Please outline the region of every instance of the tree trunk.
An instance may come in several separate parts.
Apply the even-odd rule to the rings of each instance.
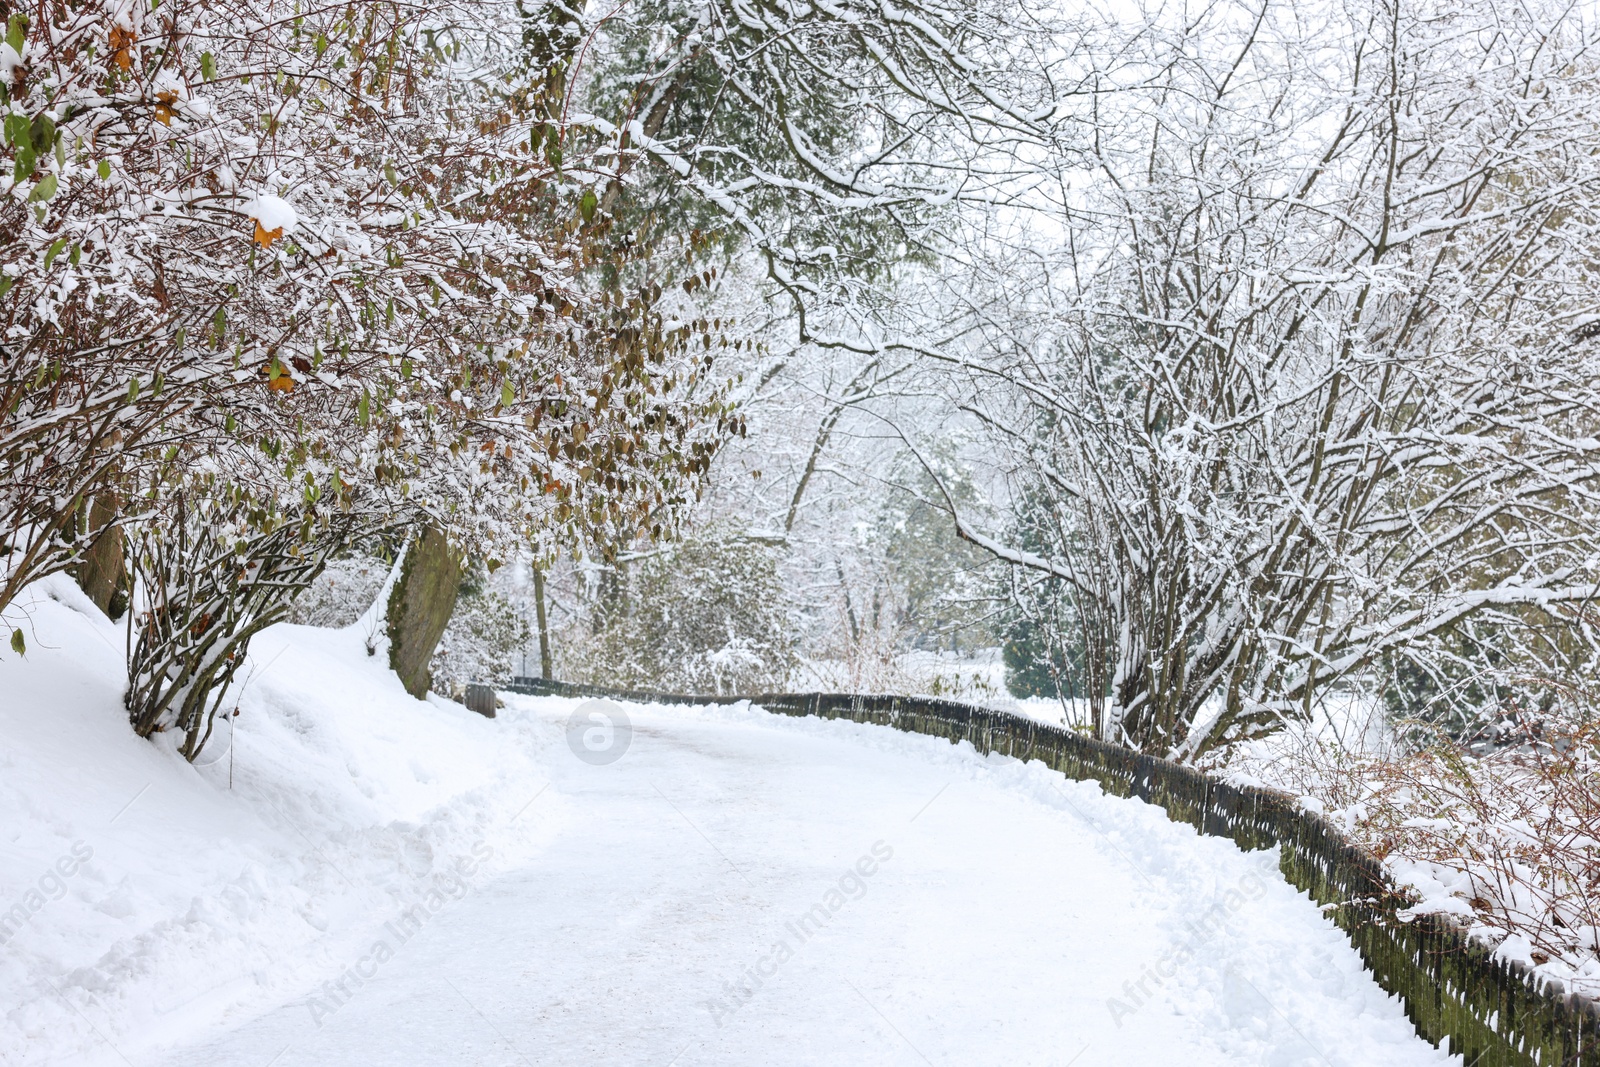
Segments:
[[[553,680],[553,664],[545,596],[545,581],[541,571],[535,568],[532,573],[536,610],[536,618],[540,651],[541,679]]]
[[[114,493],[103,492],[96,495],[90,508],[87,532],[94,537],[76,569],[76,578],[88,598],[103,612],[113,619],[120,615],[122,610],[113,611],[114,602],[122,599],[117,595],[125,587],[125,548],[122,528],[110,526],[117,514],[117,502]]]
[[[600,570],[598,586],[598,604],[592,620],[592,631],[598,635],[616,625],[628,611],[625,564],[619,559]]]
[[[453,612],[463,574],[461,560],[442,534],[433,527],[427,527],[410,547],[387,604],[387,629],[390,645],[390,663],[409,693],[420,700],[425,697],[431,685],[430,661]]]

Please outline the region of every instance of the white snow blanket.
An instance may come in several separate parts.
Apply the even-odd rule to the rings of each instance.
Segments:
[[[192,768],[163,743],[133,738],[120,711],[122,635],[63,579],[40,584],[27,608],[28,655],[0,660],[0,1058],[6,1064],[248,1065],[781,1064],[1328,1065],[1459,1063],[1421,1041],[1330,920],[1278,876],[1274,853],[1249,854],[1042,767],[883,728],[772,716],[753,708],[625,707],[632,728],[601,739],[627,748],[615,762],[597,763],[564,729],[578,702],[516,698],[491,722],[448,702],[410,700],[359,632],[278,626],[256,641],[236,720]]]

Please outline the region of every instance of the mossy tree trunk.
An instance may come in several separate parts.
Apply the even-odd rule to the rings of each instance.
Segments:
[[[426,527],[411,544],[387,603],[387,630],[390,646],[390,663],[408,692],[418,699],[425,698],[431,684],[430,661],[454,610],[463,574],[461,559],[441,533],[432,527]]]
[[[97,493],[88,511],[87,534],[93,538],[76,569],[76,578],[88,598],[108,616],[116,618],[122,613],[119,609],[125,601],[126,573],[125,543],[122,528],[112,525],[117,516],[118,506],[115,494],[108,492]]]

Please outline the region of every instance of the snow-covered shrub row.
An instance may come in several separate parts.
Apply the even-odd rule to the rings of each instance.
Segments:
[[[729,526],[711,529],[619,565],[603,574],[602,592],[588,633],[573,627],[558,652],[561,678],[605,686],[655,689],[668,692],[731,694],[783,689],[795,661],[795,632],[778,572],[776,549]]]
[[[375,557],[359,555],[331,561],[320,576],[296,596],[290,607],[286,621],[296,624],[330,628],[341,628],[355,623],[374,603],[391,569],[389,564]]]
[[[664,314],[660,286],[595,288],[581,273],[589,265],[619,274],[635,255],[594,208],[596,175],[564,110],[567,51],[530,58],[523,46],[551,15],[499,0],[471,0],[418,7],[371,2],[317,6],[258,0],[80,5],[59,0],[9,14],[0,83],[0,329],[8,341],[0,375],[0,610],[28,581],[75,564],[100,530],[84,530],[89,499],[114,501],[108,519],[129,536],[137,595],[129,712],[141,733],[179,728],[191,755],[204,740],[208,696],[227,684],[253,631],[284,614],[291,596],[354,540],[425,521],[473,556],[507,558],[517,547],[650,538],[672,529],[720,442],[740,426],[709,376],[712,340],[728,343],[722,324]]]
[[[999,649],[979,649],[969,656],[913,649],[904,652],[895,646],[855,645],[844,651],[856,653],[839,659],[822,656],[802,656],[791,673],[787,688],[794,692],[847,692],[930,696],[1010,709],[1016,705],[1015,695],[1007,689]]]
[[[1276,738],[1235,746],[1216,769],[1238,784],[1265,785],[1298,796],[1302,805],[1324,814],[1353,840],[1378,856],[1398,883],[1414,892],[1414,911],[1451,914],[1502,953],[1591,996],[1600,995],[1600,730],[1592,726],[1543,730],[1535,741],[1475,753],[1445,736],[1410,753],[1295,728]]]
[[[466,685],[471,682],[506,683],[519,671],[521,657],[527,650],[532,633],[529,621],[521,610],[504,594],[478,578],[465,583],[430,665],[433,690],[456,699],[464,695]]]

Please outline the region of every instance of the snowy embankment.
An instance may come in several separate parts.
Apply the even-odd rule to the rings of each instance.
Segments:
[[[0,1026],[0,1063],[146,1063],[149,1050],[199,1035],[235,1009],[259,1008],[296,995],[360,955],[378,918],[461,895],[462,877],[479,882],[523,858],[560,825],[566,798],[545,797],[536,817],[512,818],[545,782],[542,750],[560,737],[549,729],[507,730],[447,702],[420,703],[405,694],[380,655],[368,658],[358,627],[336,631],[279,625],[253,642],[232,753],[226,726],[192,768],[165,743],[141,741],[128,730],[121,702],[124,637],[65,577],[37,584],[20,610],[29,653],[0,657]]]
[[[1271,853],[1248,854],[1168,821],[1160,811],[1017,761],[873,726],[769,716],[755,708],[631,708],[631,745],[614,764],[580,761],[561,730],[574,702],[515,698],[497,721],[407,698],[354,632],[277,627],[257,642],[230,773],[224,738],[197,768],[127,733],[118,708],[121,634],[56,582],[59,600],[35,600],[27,660],[0,659],[5,745],[0,783],[0,891],[26,913],[0,955],[0,1056],[8,1063],[248,1064],[929,1063],[1148,1064],[1437,1064],[1451,1061],[1421,1041],[1329,921],[1278,877]]]

